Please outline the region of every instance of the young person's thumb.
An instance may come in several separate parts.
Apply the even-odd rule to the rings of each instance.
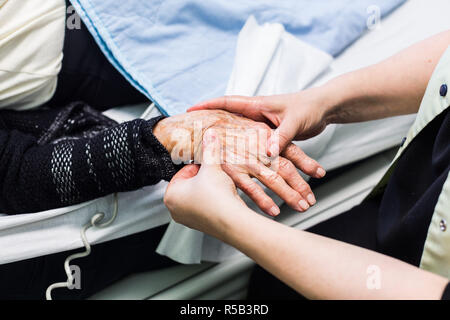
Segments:
[[[276,157],[285,150],[285,149],[293,140],[297,133],[297,126],[294,120],[290,119],[284,119],[280,125],[273,133],[268,142],[268,155],[271,157]]]
[[[205,133],[203,137],[202,151],[203,153],[202,158],[202,162],[200,170],[203,171],[214,169],[220,169],[221,167],[222,153],[220,140],[217,134],[214,129],[208,129]]]

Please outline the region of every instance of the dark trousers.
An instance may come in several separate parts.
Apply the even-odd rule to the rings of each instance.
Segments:
[[[103,110],[116,106],[130,104],[138,104],[149,100],[126,81],[122,76],[107,60],[96,44],[84,25],[80,30],[66,30],[62,69],[58,77],[58,84],[56,92],[52,99],[46,106],[56,108],[74,101],[84,101],[96,109]],[[85,258],[74,260],[73,264],[79,266],[81,271],[81,290],[55,289],[52,296],[56,299],[79,299],[86,298],[131,273],[146,271],[169,266],[176,263],[155,253],[156,248],[167,227],[161,227],[113,241],[93,246],[91,255]],[[47,288],[51,283],[67,281],[63,266],[64,261],[71,253],[83,251],[81,249],[70,252],[65,252],[36,258],[4,265],[0,265],[0,299],[43,299]]]
[[[376,235],[378,208],[379,203],[378,199],[362,204],[338,216],[321,223],[311,228],[307,231],[368,249],[376,251],[377,245],[377,239]],[[305,298],[260,267],[258,266],[254,268],[250,281],[250,285],[248,293],[248,299],[253,300],[262,300],[266,299],[277,300],[290,300],[305,299]]]

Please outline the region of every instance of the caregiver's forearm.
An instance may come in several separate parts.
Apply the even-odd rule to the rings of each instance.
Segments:
[[[440,58],[450,43],[450,31],[446,31],[414,45],[406,49],[394,56],[380,63],[339,77],[316,89],[323,98],[328,123],[344,123],[365,121],[399,115],[417,113],[430,78]]]
[[[219,237],[240,250],[278,278],[308,298],[317,299],[440,299],[448,280],[444,278],[417,268],[395,259],[374,252],[316,235],[291,228],[258,215],[249,209],[237,214],[225,215],[226,219],[219,232]],[[377,290],[377,278],[378,274],[380,286]]]

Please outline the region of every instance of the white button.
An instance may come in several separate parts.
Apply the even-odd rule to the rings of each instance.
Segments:
[[[443,233],[444,232],[447,230],[447,224],[445,220],[443,218],[440,222],[440,229]]]

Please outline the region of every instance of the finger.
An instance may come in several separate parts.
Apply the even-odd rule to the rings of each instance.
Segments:
[[[299,169],[306,174],[312,177],[317,178],[323,178],[326,174],[326,172],[320,164],[316,161],[308,156],[297,146],[291,143],[287,147],[284,151],[283,154],[284,157],[289,160]]]
[[[279,161],[279,169],[278,173],[288,184],[290,186],[299,193],[300,193],[303,198],[307,201],[310,206],[316,205],[316,200],[314,195],[309,185],[301,176],[296,168],[292,163],[292,162],[280,156]]]
[[[292,208],[297,211],[302,212],[306,211],[310,207],[307,201],[302,196],[302,195],[286,183],[286,182],[279,174],[268,168],[262,165],[257,164],[251,171],[251,174],[254,176],[266,186],[272,190]]]
[[[224,166],[224,170],[231,178],[239,189],[243,191],[262,211],[271,216],[278,216],[280,212],[279,208],[271,198],[264,192],[263,188],[259,185],[251,178],[246,174],[234,171],[232,166]]]
[[[264,97],[255,97],[233,96],[226,96],[222,97],[199,103],[188,109],[188,112],[196,111],[201,110],[213,110],[218,109],[225,110],[232,113],[238,113],[243,115],[254,120],[259,121],[264,120],[259,111],[259,109],[263,106],[264,102]]]
[[[289,119],[284,119],[280,125],[274,132],[270,138],[268,142],[268,155],[271,157],[275,157],[279,155],[291,142],[297,134],[298,128],[296,121],[294,119],[288,118]]]
[[[219,139],[214,129],[208,129],[205,133],[203,137],[202,150],[203,154],[202,155],[202,169],[213,168],[220,168],[221,162],[221,147]]]
[[[192,178],[198,174],[200,167],[197,165],[191,164],[193,165],[188,165],[184,167],[174,175],[175,176],[171,179],[170,184],[172,184],[176,182],[178,180],[187,180],[191,178]]]

